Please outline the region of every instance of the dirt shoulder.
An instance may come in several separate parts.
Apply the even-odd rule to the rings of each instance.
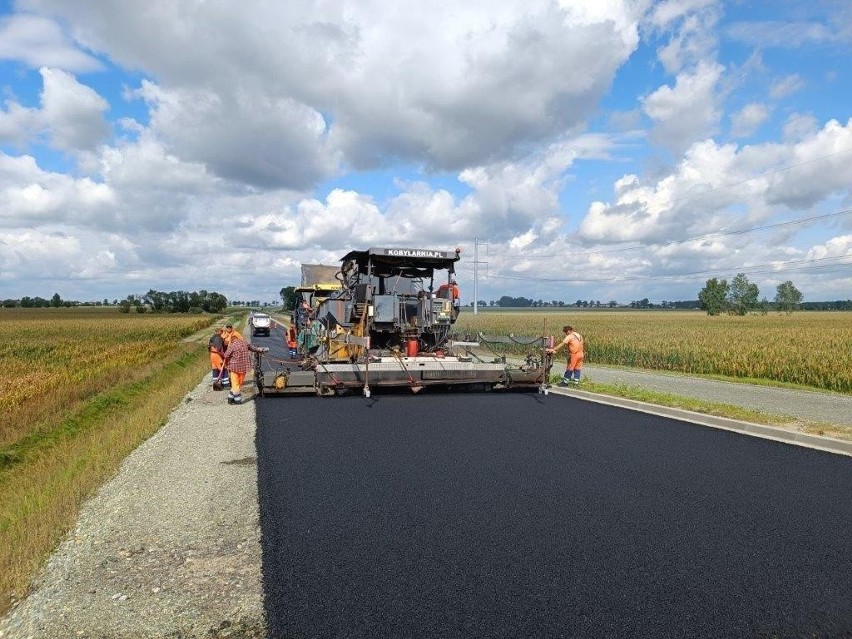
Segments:
[[[47,639],[75,637],[102,639],[264,637],[265,633],[261,572],[260,534],[256,477],[254,404],[250,401],[241,406],[226,406],[225,393],[213,391],[206,377],[171,415],[167,425],[125,459],[117,476],[84,505],[74,530],[51,557],[32,594],[16,606],[0,623],[2,639],[36,637]]]

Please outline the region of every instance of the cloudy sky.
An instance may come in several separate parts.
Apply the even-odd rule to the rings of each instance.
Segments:
[[[480,300],[509,295],[549,300],[694,300],[707,279],[745,273],[769,300],[780,283],[791,279],[809,301],[852,298],[852,4],[846,0],[560,0],[439,0],[407,3],[396,0],[152,0],[146,3],[93,0],[0,0],[0,298],[59,294],[63,299],[96,300],[155,290],[217,290],[231,299],[275,300],[281,287],[298,283],[300,263],[336,263],[347,250],[392,246],[463,250],[458,279],[466,302],[473,298],[475,269]]]

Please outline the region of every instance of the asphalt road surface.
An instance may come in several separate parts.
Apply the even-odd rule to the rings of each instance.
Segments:
[[[287,366],[290,359],[286,345],[285,336],[285,328],[278,322],[274,319],[269,336],[252,336],[250,324],[246,326],[246,336],[253,345],[270,348],[268,352],[264,357],[262,366],[264,371],[275,370],[282,366]]]
[[[257,449],[265,598],[270,637],[673,637],[852,637],[852,459],[565,397],[530,394],[425,394],[321,399],[307,396],[258,399]]]

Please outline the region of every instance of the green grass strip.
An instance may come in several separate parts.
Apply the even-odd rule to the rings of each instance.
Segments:
[[[639,387],[622,384],[611,385],[591,382],[584,382],[581,389],[589,392],[619,397],[667,407],[683,409],[689,411],[767,425],[790,422],[791,418],[743,408],[733,405],[696,399],[655,391],[647,390]]]
[[[800,420],[789,416],[748,409],[733,405],[685,397],[641,388],[624,384],[613,385],[584,381],[580,389],[588,392],[644,402],[650,404],[686,410],[692,412],[738,420],[751,423],[773,426],[786,429],[792,429],[811,434],[826,435],[841,439],[852,439],[852,428],[842,425]]]

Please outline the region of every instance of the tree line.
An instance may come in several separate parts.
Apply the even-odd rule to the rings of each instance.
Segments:
[[[13,308],[17,307],[26,308],[52,308],[69,307],[81,305],[79,302],[75,302],[62,300],[57,292],[50,299],[46,299],[39,297],[33,297],[25,296],[19,299],[4,299],[0,304],[5,308]]]
[[[842,300],[822,302],[803,302],[803,293],[789,280],[777,285],[774,300],[760,299],[759,286],[749,281],[745,273],[738,273],[729,284],[725,279],[712,278],[708,280],[698,296],[698,300],[663,301],[659,304],[651,303],[648,298],[631,301],[628,306],[635,309],[704,309],[710,316],[725,313],[737,315],[744,315],[750,312],[762,312],[777,311],[789,314],[797,310],[852,310],[852,300]],[[519,308],[554,307],[561,308],[569,307],[580,308],[615,308],[621,306],[617,301],[611,300],[605,303],[598,300],[578,300],[572,304],[556,300],[550,301],[536,300],[524,297],[503,296],[497,300],[479,300],[476,305],[484,307]]]
[[[51,308],[87,306],[117,306],[120,313],[128,313],[132,310],[138,313],[152,312],[161,313],[221,313],[228,305],[227,297],[217,292],[199,291],[177,291],[165,292],[151,289],[145,295],[129,295],[123,300],[84,302],[68,300],[63,300],[57,292],[49,299],[25,296],[19,299],[4,299],[0,304],[5,308]]]
[[[709,278],[699,293],[699,300],[663,301],[659,304],[651,303],[647,298],[631,301],[627,306],[638,309],[701,309],[712,315],[727,313],[741,315],[751,312],[766,312],[773,310],[790,313],[796,310],[852,310],[852,300],[843,300],[819,302],[803,302],[803,295],[790,280],[778,285],[774,301],[758,300],[760,294],[758,286],[750,282],[744,273],[738,273],[729,284],[725,279]],[[19,299],[7,299],[0,301],[0,306],[7,308],[51,308],[85,306],[117,306],[120,312],[195,313],[221,313],[229,304],[226,297],[217,292],[199,291],[157,291],[152,289],[143,295],[129,295],[123,300],[84,302],[63,300],[57,292],[49,299],[25,296]],[[608,301],[579,299],[572,303],[556,300],[546,300],[504,295],[496,300],[478,300],[478,307],[521,308],[613,308],[623,306],[613,299]],[[281,288],[280,295],[286,308],[292,308],[296,295],[294,286]],[[234,301],[233,305],[261,306],[259,301],[246,302]]]
[[[699,293],[700,308],[710,315],[718,315],[724,312],[735,315],[745,315],[750,312],[766,312],[772,308],[789,314],[800,308],[803,296],[797,287],[789,280],[778,285],[776,289],[776,293],[773,307],[766,298],[759,301],[760,292],[758,286],[754,283],[750,282],[744,273],[738,273],[729,284],[725,279],[712,278],[707,281],[704,287]]]
[[[164,292],[151,289],[144,296],[130,295],[119,303],[121,312],[129,312],[132,306],[138,312],[144,312],[148,310],[159,313],[221,313],[228,305],[228,300],[218,292],[209,292],[205,290],[188,292],[184,291],[178,291]]]

